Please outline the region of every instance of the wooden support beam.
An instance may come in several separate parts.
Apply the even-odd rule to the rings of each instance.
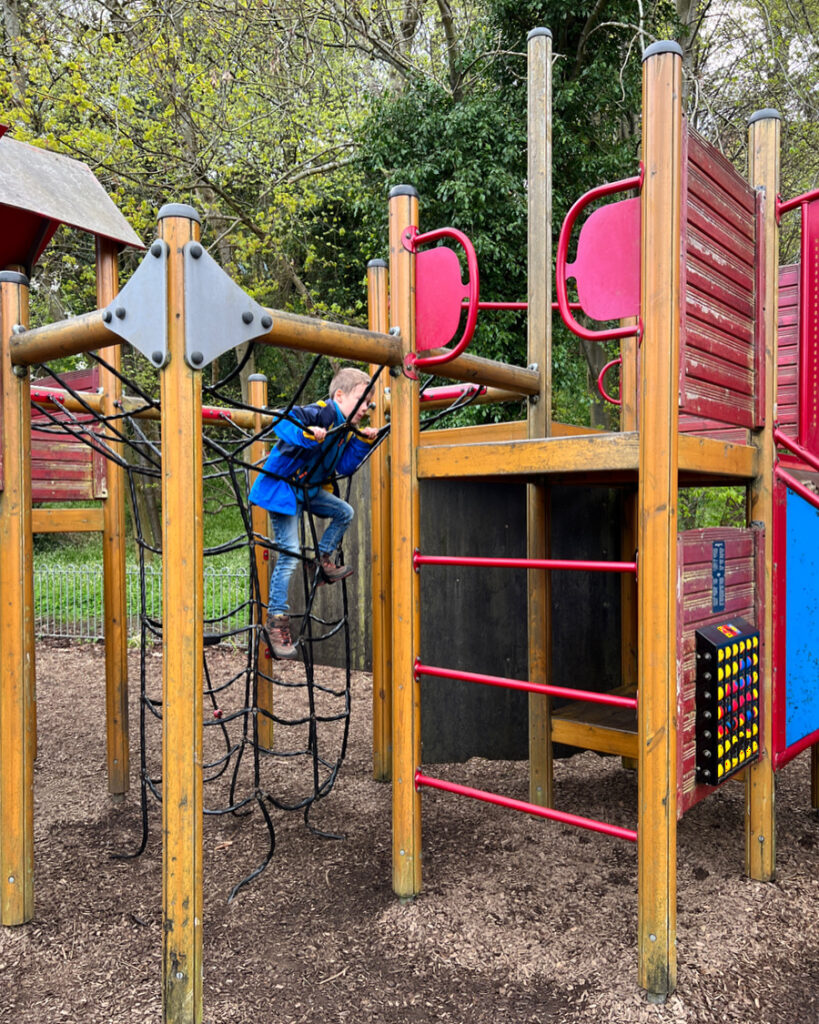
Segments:
[[[373,684],[373,776],[378,781],[389,781],[392,776],[392,626],[390,526],[391,512],[389,464],[390,440],[388,436],[370,460],[371,524],[372,660]],[[381,333],[389,331],[388,264],[381,260],[373,260],[367,265],[369,329]],[[387,422],[387,381],[383,371],[375,386],[375,408],[371,417],[372,425],[381,429]],[[377,371],[377,365],[370,364],[371,375]]]
[[[403,375],[394,378],[392,391],[391,468],[393,615],[393,848],[392,853],[394,893],[402,897],[412,897],[421,890],[421,800],[414,783],[414,775],[421,762],[420,705],[420,685],[414,680],[414,661],[419,649],[420,596],[419,575],[413,570],[413,554],[419,543],[420,521],[416,458],[419,431],[417,382]],[[390,316],[393,325],[399,327],[404,354],[415,350],[415,257],[404,246],[401,238],[406,227],[418,225],[418,197],[411,186],[398,186],[390,192]]]
[[[268,749],[273,747],[274,725],[272,718],[273,707],[272,654],[268,644],[260,630],[257,634],[257,654],[256,699],[258,708],[265,713],[257,716],[257,741],[261,747]],[[256,606],[254,621],[261,625],[265,622],[271,575],[270,549],[257,543],[253,552],[261,602]],[[248,380],[248,392],[249,404],[257,408],[266,408],[268,399],[268,380],[263,374],[252,374]],[[252,504],[250,509],[252,529],[256,536],[270,537],[269,517],[267,509]],[[257,440],[250,445],[250,461],[255,465],[262,466],[268,454],[268,447],[263,441]],[[253,433],[258,435],[263,429],[265,417],[260,413],[253,413],[254,418]],[[248,483],[251,487],[259,473],[250,470]]]
[[[271,309],[267,311],[274,320],[270,331],[256,340],[260,343],[273,345],[387,366],[401,366],[405,349],[402,339],[372,331]],[[467,354],[445,364],[439,371],[449,379],[479,384],[514,392],[522,396],[539,393],[540,384],[538,372]]]
[[[130,766],[127,650],[128,635],[126,561],[125,497],[127,484],[125,471],[111,459],[106,463],[107,493],[103,501],[103,581],[105,656],[106,662],[106,736],[107,770],[109,791],[115,799],[120,798],[130,789]],[[119,282],[116,243],[98,236],[96,247],[96,262],[97,304],[101,309],[113,301],[119,291]],[[121,368],[121,345],[115,344],[100,350],[99,355],[112,369],[100,366],[100,381],[103,416],[112,416],[118,413],[117,405],[122,395],[122,383],[118,374]],[[111,440],[110,445],[115,452],[122,454],[122,444]]]
[[[552,128],[551,89],[552,35],[547,28],[535,28],[528,35],[528,214],[527,263],[528,297],[527,344],[529,367],[538,367],[539,391],[530,397],[527,407],[527,436],[536,440],[547,438],[550,432],[552,387],[551,372],[552,319],[551,294],[552,256]],[[528,571],[527,575],[528,651],[528,679],[538,683],[551,683],[552,657],[551,615],[551,572]],[[553,769],[551,723],[551,701],[548,695],[531,693],[528,699],[529,725],[530,802],[544,807],[553,807]],[[545,479],[527,484],[527,557],[535,559],[549,558],[551,549],[551,488]]]
[[[202,783],[203,567],[201,373],[189,367],[185,360],[185,311],[183,245],[199,238],[198,217],[192,209],[183,217],[184,207],[171,206],[167,217],[160,210],[159,235],[169,245],[168,274],[168,328],[169,360],[160,373],[162,420],[163,598],[163,670],[162,819],[163,841],[163,1021],[167,1024],[202,1024]]]
[[[525,476],[554,473],[569,474],[586,474],[630,471],[636,475],[638,467],[638,438],[636,434],[594,434],[504,442],[492,442],[457,446],[422,446],[418,452],[418,478]]]
[[[0,422],[2,426],[3,489],[0,495],[0,720],[0,924],[17,925],[31,920],[34,912],[34,814],[33,771],[36,743],[31,507],[30,444],[31,432],[28,372],[13,373],[9,359],[9,346],[14,326],[28,324],[28,279],[20,273],[5,271],[0,274]]]
[[[91,508],[36,508],[32,510],[32,533],[95,532],[102,532],[104,528],[104,515],[101,505]]]
[[[639,748],[638,900],[639,981],[651,1000],[663,1001],[676,985],[676,708],[677,704],[676,591],[679,324],[680,320],[680,236],[682,132],[681,83],[682,50],[676,43],[660,42],[645,50],[643,68],[643,159],[646,175],[642,191],[642,314],[644,333],[641,352],[639,462],[639,549],[638,724]]]
[[[10,346],[10,358],[13,365],[28,366],[83,353],[114,345],[121,345],[122,340],[108,329],[103,320],[103,311],[99,309],[89,313],[34,329],[12,339]]]
[[[746,816],[745,866],[749,876],[758,880],[772,880],[775,874],[775,808],[772,722],[773,642],[773,477],[776,449],[773,434],[777,403],[778,261],[778,227],[776,215],[776,200],[779,190],[780,150],[780,117],[769,109],[751,117],[749,125],[749,179],[752,185],[764,191],[761,229],[762,237],[757,240],[757,259],[765,260],[760,279],[764,290],[764,323],[757,325],[764,351],[764,381],[757,381],[757,387],[764,387],[765,403],[762,429],[752,432],[751,439],[759,455],[757,470],[749,493],[749,519],[765,524],[764,580],[760,581],[764,596],[764,621],[757,623],[762,639],[760,713],[762,738],[759,760],[748,766],[745,774]]]

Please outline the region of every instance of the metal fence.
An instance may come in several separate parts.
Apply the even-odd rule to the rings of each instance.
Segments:
[[[34,565],[35,632],[38,638],[69,638],[88,641],[102,640],[104,636],[103,574],[101,565]],[[246,626],[249,620],[249,575],[247,570],[205,567],[204,575],[205,633],[223,633]],[[139,638],[140,630],[140,575],[138,566],[128,566],[126,573],[128,628],[129,637]],[[162,568],[147,566],[145,572],[146,614],[152,619],[162,621]]]

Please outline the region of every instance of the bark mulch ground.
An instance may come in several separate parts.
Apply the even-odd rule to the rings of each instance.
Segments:
[[[810,806],[809,755],[803,755],[777,776],[777,881],[764,885],[743,875],[743,787],[730,783],[682,819],[678,839],[678,992],[663,1006],[648,1005],[636,987],[637,861],[633,845],[430,791],[424,794],[424,891],[404,906],[391,894],[390,787],[371,780],[370,677],[355,674],[350,748],[334,791],[313,811],[313,825],[347,838],[327,840],[308,831],[298,813],[275,812],[276,851],[268,870],[230,904],[226,895],[264,856],[268,840],[261,816],[207,818],[205,825],[204,997],[206,1024],[295,1024],[452,1022],[458,1024],[717,1022],[816,1024],[819,1020],[819,823]],[[151,807],[148,850],[136,861],[111,858],[139,844],[140,820],[136,788],[117,806],[106,793],[103,650],[95,646],[58,648],[40,645],[37,652],[39,752],[36,768],[36,915],[27,926],[0,929],[0,1023],[137,1024],[161,1019],[161,853],[159,808]],[[626,825],[636,822],[636,777],[616,760],[585,753],[556,765],[556,789],[560,808]],[[525,763],[473,761],[460,766],[430,766],[431,773],[524,799],[528,793]],[[289,765],[272,765],[268,788],[296,796],[303,781]],[[214,667],[228,674],[240,659],[231,651],[211,650]],[[158,765],[159,739],[155,729],[148,738],[151,758]],[[321,680],[336,686],[342,678],[336,669],[322,669]],[[326,750],[340,738],[327,726]],[[280,700],[300,700],[296,689]]]

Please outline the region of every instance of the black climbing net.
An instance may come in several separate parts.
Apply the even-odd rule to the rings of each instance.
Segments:
[[[249,472],[262,469],[251,462],[251,446],[260,441],[275,443],[275,425],[285,419],[303,426],[291,413],[305,393],[322,357],[315,358],[285,408],[270,412],[236,400],[236,381],[252,351],[249,346],[243,359],[224,379],[203,387],[203,404],[224,412],[203,424],[205,514],[215,514],[228,505],[239,510],[242,532],[204,551],[206,579],[210,562],[233,551],[244,553],[247,584],[232,606],[204,620],[203,709],[203,772],[205,815],[249,817],[258,811],[269,838],[264,858],[231,888],[229,900],[264,871],[273,856],[276,838],[272,811],[299,811],[312,833],[329,838],[344,838],[313,826],[310,816],[315,805],[332,791],[344,760],[349,734],[351,703],[351,648],[347,583],[326,587],[316,561],[320,531],[306,501],[301,524],[301,588],[291,622],[298,623],[298,662],[273,661],[263,612],[268,595],[263,593],[255,555],[261,546],[269,559],[280,550],[269,537],[254,532],[248,500]],[[149,567],[163,553],[146,528],[142,489],[160,486],[162,447],[158,426],[160,401],[98,357],[91,357],[122,381],[123,399],[110,415],[103,415],[60,374],[46,367],[37,367],[81,406],[79,411],[37,404],[38,431],[73,436],[123,469],[131,502],[139,572],[139,713],[141,838],[137,849],[118,856],[137,857],[147,848],[150,831],[149,805],[162,800],[161,743],[162,711],[161,655],[156,652],[163,635],[163,619],[149,593]],[[322,646],[332,641],[344,643],[343,682],[333,686],[315,666],[322,663]],[[422,430],[476,399],[477,389],[466,389],[464,394],[422,421]],[[238,409],[268,418],[261,432],[241,427],[229,414]],[[227,644],[242,654],[238,670],[235,656],[227,675],[214,651]],[[390,428],[380,430],[364,461],[371,458]],[[351,478],[337,480],[342,498],[349,499]],[[339,431],[351,431],[355,409]]]

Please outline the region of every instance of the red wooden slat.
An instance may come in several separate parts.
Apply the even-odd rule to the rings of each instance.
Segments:
[[[712,792],[713,788],[696,783],[696,679],[695,630],[705,625],[717,623],[738,615],[753,623],[760,622],[759,589],[755,582],[759,579],[762,532],[755,529],[710,528],[681,533],[678,538],[679,598],[677,653],[679,668],[678,702],[678,806],[680,815]],[[712,546],[719,539],[726,544],[726,606],[723,612],[713,613],[710,589]]]

